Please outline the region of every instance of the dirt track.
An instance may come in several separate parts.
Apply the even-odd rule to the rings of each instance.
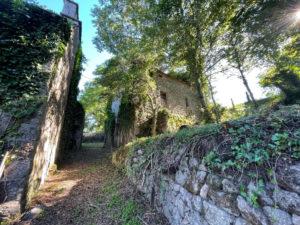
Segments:
[[[150,224],[157,225],[162,224],[167,225],[168,223],[164,216],[163,216],[150,207],[148,201],[140,194],[135,192],[133,187],[131,186],[123,172],[115,168],[111,163],[111,156],[110,152],[103,148],[86,148],[76,154],[61,167],[58,171],[53,174],[49,175],[45,183],[42,187],[36,194],[29,208],[40,206],[46,207],[38,217],[32,220],[22,221],[15,220],[15,224],[32,224],[36,225],[59,224],[83,224],[92,225],[97,224],[110,225],[135,225]]]

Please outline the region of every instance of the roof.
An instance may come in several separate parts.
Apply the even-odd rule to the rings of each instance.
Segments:
[[[173,80],[186,85],[190,87],[191,85],[188,83],[174,77],[163,72],[159,70],[157,70],[157,73],[160,75],[165,77],[165,78]]]

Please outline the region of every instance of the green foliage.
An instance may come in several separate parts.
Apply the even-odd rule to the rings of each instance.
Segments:
[[[135,113],[135,106],[132,101],[132,97],[128,96],[123,96],[121,100],[121,101],[118,114],[118,121],[124,130],[129,131],[132,127],[134,124],[136,118]]]
[[[110,134],[108,135],[112,135],[114,131],[115,123],[115,114],[116,113],[112,112],[111,107],[112,102],[110,100],[107,104],[106,109],[106,117],[104,127],[105,133]]]
[[[280,157],[284,161],[286,161],[300,158],[300,135],[299,118],[297,117],[298,107],[295,107],[290,109],[288,108],[272,115],[262,115],[253,121],[253,117],[240,119],[240,120],[230,122],[232,127],[228,130],[234,140],[230,143],[230,151],[226,153],[226,157],[220,157],[217,149],[215,149],[203,158],[202,162],[207,164],[211,169],[222,168],[223,171],[229,168],[234,168],[239,171],[245,170],[246,168],[251,169],[255,165],[259,167],[269,168],[272,169],[271,165],[276,162],[274,161]],[[257,171],[251,175],[257,178],[260,171]]]
[[[104,128],[105,114],[105,110],[107,103],[108,99],[104,93],[105,88],[104,88],[93,81],[93,82],[88,83],[85,85],[85,89],[80,93],[79,99],[84,108],[86,113],[85,124],[85,130],[88,131],[102,131]]]
[[[42,86],[47,78],[49,78],[49,74],[41,71],[39,66],[46,63],[62,49],[58,46],[63,46],[68,42],[70,35],[70,26],[66,19],[42,9],[37,6],[19,1],[4,0],[0,2],[1,13],[0,11],[0,27],[3,28],[0,37],[0,106],[6,111],[11,113],[13,117],[19,118],[28,115],[34,111],[42,100],[36,97],[39,93]]]
[[[275,60],[275,65],[269,69],[269,71],[262,77],[260,82],[263,87],[275,87],[281,90],[284,95],[284,100],[286,104],[295,104],[300,98],[300,53],[299,49],[300,43],[300,35],[293,37],[290,43],[283,48],[278,54]]]
[[[168,125],[169,131],[175,131],[179,129],[181,125],[193,125],[197,122],[196,121],[195,119],[184,116],[172,114],[170,112],[168,120]]]
[[[128,200],[124,206],[122,212],[122,218],[123,222],[122,225],[140,225],[142,224],[140,220],[138,219],[137,215],[140,215],[141,213],[141,212],[138,205],[136,204],[132,198]]]
[[[205,136],[215,135],[219,133],[221,129],[221,125],[219,124],[209,124],[203,126],[185,129],[183,129],[177,132],[174,136],[176,141],[177,141],[180,143],[186,142],[194,137]]]
[[[241,185],[241,195],[256,206],[258,206],[257,200],[267,179],[276,185],[276,173],[280,170],[279,165],[291,164],[300,159],[300,107],[296,105],[289,107],[282,107],[279,111],[272,112],[268,109],[255,115],[242,118],[222,124],[215,124],[192,128],[183,129],[174,134],[165,134],[160,136],[148,138],[141,138],[127,145],[129,149],[127,156],[127,169],[131,176],[140,176],[143,170],[148,169],[151,161],[150,171],[155,172],[160,172],[163,168],[168,170],[168,165],[164,164],[172,157],[176,157],[180,149],[185,149],[184,154],[199,158],[210,172],[235,174],[239,176],[245,175],[257,182],[257,188],[248,195],[246,188]],[[142,154],[136,152],[142,150]],[[133,158],[138,159],[133,162]]]

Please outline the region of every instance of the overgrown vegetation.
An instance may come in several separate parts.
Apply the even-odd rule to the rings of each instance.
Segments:
[[[45,68],[45,64],[62,56],[66,45],[69,40],[71,29],[67,19],[53,13],[40,8],[36,5],[27,3],[20,0],[4,0],[0,2],[0,28],[1,26],[0,38],[0,108],[7,114],[11,116],[9,127],[4,134],[0,138],[4,139],[5,143],[10,142],[17,134],[21,119],[34,113],[45,100],[44,96],[41,95],[41,89],[46,87],[46,81],[56,74],[54,70],[52,75]]]
[[[0,105],[3,110],[9,113],[16,118],[20,118],[30,114],[35,110],[42,99],[38,97],[41,87],[45,85],[44,83],[51,75],[42,71],[42,65],[49,62],[54,56],[61,56],[64,50],[64,48],[70,37],[70,26],[67,20],[53,13],[44,10],[35,5],[26,3],[22,1],[3,0],[0,4],[1,9],[0,16],[0,25],[2,30],[0,36],[0,46],[1,50],[0,57]]]
[[[174,134],[165,134],[153,138],[139,139],[121,149],[117,157],[123,162],[127,162],[127,169],[131,176],[135,176],[142,181],[145,171],[150,171],[155,174],[168,173],[176,169],[182,159],[193,157],[198,158],[206,167],[209,173],[228,174],[240,180],[243,176],[253,180],[259,185],[255,195],[249,197],[243,189],[243,183],[241,183],[241,194],[246,197],[257,206],[258,204],[256,200],[266,182],[270,182],[277,185],[277,181],[285,169],[300,159],[300,107],[296,105],[288,107],[282,107],[277,111],[273,112],[268,110],[264,110],[257,114],[221,124],[215,124],[192,128],[186,128]],[[122,152],[126,152],[125,157]]]

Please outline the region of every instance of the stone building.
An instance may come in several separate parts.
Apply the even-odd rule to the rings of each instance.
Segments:
[[[171,76],[158,70],[155,75],[155,80],[157,89],[155,98],[158,110],[157,118],[156,133],[159,134],[177,129],[182,125],[190,125],[200,120],[200,107],[197,92],[187,83]],[[150,102],[146,102],[143,106],[136,106],[134,122],[129,126],[125,127],[121,124],[124,119],[120,119],[122,107],[122,95],[121,95],[113,101],[111,106],[111,110],[115,117],[114,123],[109,126],[113,129],[107,132],[106,133],[105,143],[107,147],[119,147],[139,137],[151,136],[151,126],[153,122],[153,115]]]
[[[170,110],[174,114],[188,117],[192,117],[199,120],[200,110],[199,99],[196,91],[187,83],[182,81],[162,72],[163,71],[157,71],[156,79],[156,83],[159,93],[159,102],[161,106]]]

